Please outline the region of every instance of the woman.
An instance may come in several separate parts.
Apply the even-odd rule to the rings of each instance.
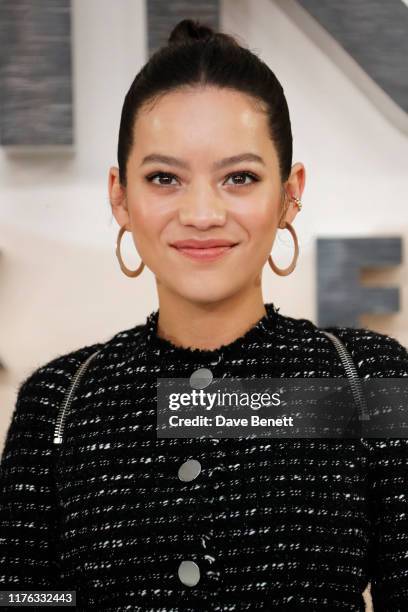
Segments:
[[[408,609],[407,440],[327,439],[159,438],[156,430],[157,378],[187,378],[204,367],[216,378],[315,377],[346,377],[344,365],[331,339],[309,320],[284,316],[274,304],[262,302],[261,272],[267,259],[274,273],[288,275],[296,265],[297,241],[292,224],[301,207],[306,171],[301,163],[292,164],[292,136],[288,110],[282,87],[270,69],[258,57],[226,35],[191,20],[182,20],[171,33],[168,45],[157,52],[137,75],[126,96],[122,112],[118,150],[119,168],[109,169],[109,191],[113,214],[119,226],[117,254],[123,273],[136,278],[146,265],[155,274],[160,309],[150,314],[144,323],[118,333],[112,338],[58,357],[38,369],[21,386],[2,458],[0,520],[0,585],[4,588],[76,590],[77,609],[116,610],[364,610],[363,592],[370,580],[375,612]],[[359,377],[408,376],[408,352],[396,339],[369,330],[341,327],[331,328],[357,364]],[[290,230],[295,255],[288,269],[277,268],[270,254],[278,228]],[[120,254],[120,238],[129,230],[142,260],[136,271],[129,270]]]

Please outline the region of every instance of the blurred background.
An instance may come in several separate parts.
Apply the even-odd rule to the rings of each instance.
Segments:
[[[307,173],[302,212],[295,220],[301,253],[296,270],[288,277],[276,277],[267,265],[264,269],[264,296],[289,316],[309,318],[321,325],[337,324],[368,327],[392,335],[408,346],[407,265],[402,254],[407,237],[408,83],[408,9],[406,1],[351,0],[322,2],[310,0],[209,0],[169,2],[165,0],[37,0],[0,0],[0,280],[1,284],[0,391],[1,407],[0,440],[8,422],[18,381],[47,360],[88,343],[107,340],[117,331],[140,323],[157,305],[154,277],[147,268],[141,276],[131,280],[121,272],[114,252],[118,227],[111,213],[107,190],[109,166],[117,165],[116,150],[121,107],[131,82],[151,53],[166,41],[172,27],[183,17],[197,18],[235,36],[267,62],[282,83],[290,108],[294,141],[294,162],[303,161]],[[294,248],[289,233],[280,229],[272,252],[280,267],[290,262]],[[128,232],[121,243],[127,266],[135,269],[140,261]]]
[[[57,356],[90,343],[106,341],[116,332],[140,323],[157,305],[154,277],[146,267],[141,276],[131,280],[121,272],[115,254],[118,227],[111,214],[107,188],[109,167],[117,164],[116,151],[121,108],[131,82],[151,53],[166,41],[172,27],[182,18],[196,18],[235,36],[268,63],[284,87],[291,114],[294,143],[293,163],[301,160],[306,168],[306,185],[302,213],[295,220],[301,255],[296,269],[289,277],[277,277],[268,266],[264,268],[264,301],[273,301],[285,315],[312,319],[317,324],[367,327],[394,336],[408,346],[408,277],[404,249],[408,236],[407,190],[408,130],[408,70],[408,8],[406,0],[327,0],[200,0],[194,1],[142,0],[0,0],[0,362],[0,453],[15,401],[17,386],[32,370]],[[273,250],[274,261],[283,268],[291,261],[293,245],[289,233],[279,230]],[[129,234],[125,234],[121,250],[128,267],[134,269],[140,263]]]

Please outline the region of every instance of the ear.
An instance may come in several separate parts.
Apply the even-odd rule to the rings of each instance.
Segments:
[[[126,226],[126,229],[130,230],[130,219],[127,207],[126,194],[126,189],[121,184],[119,178],[119,169],[116,167],[111,167],[109,170],[108,185],[109,197],[113,215],[120,227]]]
[[[301,199],[305,184],[306,176],[305,168],[303,164],[297,161],[292,167],[290,175],[284,186],[287,196],[285,209],[287,213],[283,213],[281,219],[281,225],[285,221],[292,223],[299,211],[298,207],[294,201],[289,198],[295,196]]]

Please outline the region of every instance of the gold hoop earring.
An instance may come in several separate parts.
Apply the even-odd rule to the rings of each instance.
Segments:
[[[277,267],[273,260],[270,254],[268,258],[268,262],[273,271],[278,275],[283,276],[289,275],[295,269],[299,253],[298,241],[296,233],[293,227],[289,222],[285,222],[285,226],[281,229],[288,229],[292,236],[294,241],[295,249],[294,255],[292,261],[288,267],[283,269]]]
[[[144,262],[142,261],[137,269],[133,271],[126,267],[122,259],[120,251],[120,246],[121,240],[123,235],[126,230],[125,226],[120,228],[117,239],[116,251],[116,255],[119,261],[120,267],[124,274],[130,277],[135,277],[141,274],[145,266]]]
[[[297,236],[295,231],[293,227],[290,223],[285,221],[282,226],[280,221],[277,227],[283,229],[288,229],[293,237],[295,248],[294,256],[290,265],[286,268],[282,269],[276,266],[276,265],[273,261],[271,253],[268,258],[268,262],[273,271],[278,275],[283,276],[289,275],[295,269],[297,261],[299,254],[299,249]],[[285,190],[283,191],[284,200],[288,201],[288,199],[294,201],[300,211],[302,208],[302,204],[301,199],[296,196],[289,196]],[[281,219],[286,215],[287,207],[286,207],[283,212]]]

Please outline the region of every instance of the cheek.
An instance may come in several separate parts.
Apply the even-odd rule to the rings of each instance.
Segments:
[[[263,198],[256,201],[247,203],[243,206],[241,206],[234,211],[235,219],[247,232],[249,238],[254,237],[261,238],[262,236],[269,237],[277,225],[278,218],[278,203],[274,203],[270,198]]]
[[[144,203],[140,200],[129,207],[131,210],[131,217],[134,235],[135,234],[140,242],[151,248],[154,247],[154,243],[158,240],[167,222],[165,212],[160,206],[144,201]]]

